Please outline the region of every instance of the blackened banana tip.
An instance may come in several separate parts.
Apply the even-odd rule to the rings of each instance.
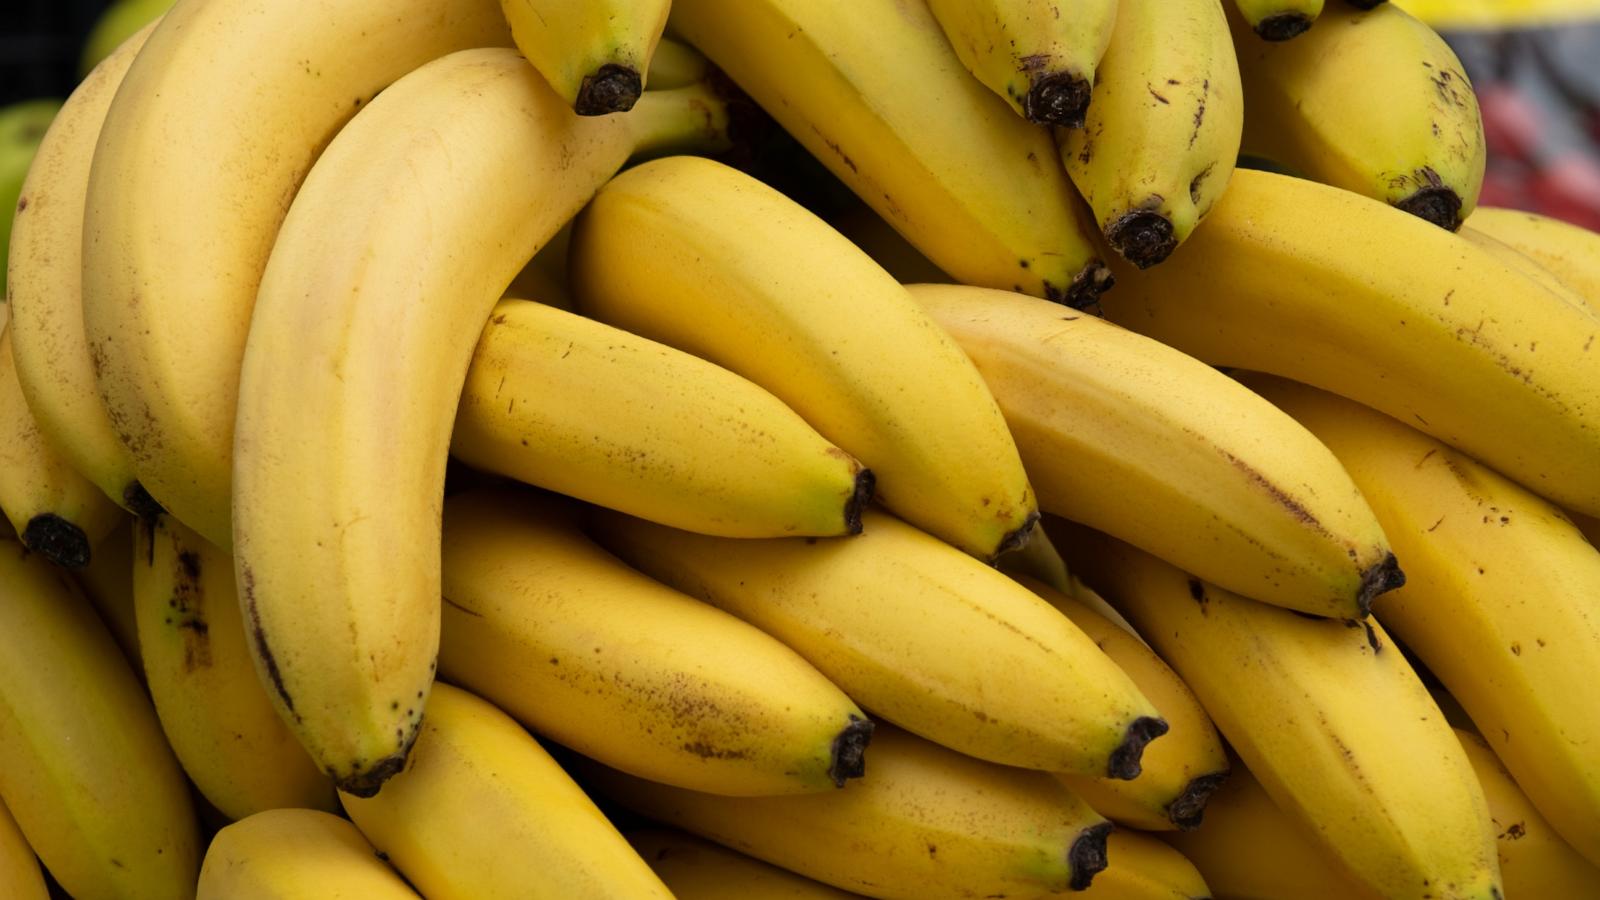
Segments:
[[[1394,204],[1396,208],[1450,231],[1457,231],[1462,223],[1461,215],[1462,201],[1460,196],[1451,188],[1440,186],[1430,186],[1419,190]]]
[[[1370,614],[1373,600],[1380,595],[1403,586],[1406,581],[1406,577],[1393,553],[1387,553],[1382,561],[1361,573],[1361,582],[1357,601],[1360,614],[1363,619]]]
[[[831,750],[832,760],[829,773],[836,787],[843,787],[847,779],[863,777],[865,770],[865,752],[870,742],[875,727],[872,721],[852,715],[848,724],[834,739]]]
[[[584,78],[574,104],[574,111],[581,116],[596,116],[629,111],[642,94],[642,81],[639,73],[631,67],[609,63]]]
[[[1135,719],[1126,730],[1123,741],[1111,754],[1107,768],[1107,777],[1122,780],[1134,780],[1142,771],[1141,760],[1144,749],[1149,742],[1167,733],[1169,726],[1163,719],[1145,716]]]
[[[1065,289],[1049,282],[1044,285],[1046,298],[1053,302],[1061,303],[1075,310],[1101,316],[1100,296],[1115,285],[1115,279],[1110,270],[1101,260],[1095,259],[1076,275]]]
[[[1115,250],[1129,262],[1141,269],[1149,268],[1166,259],[1178,246],[1173,223],[1165,216],[1150,210],[1138,210],[1125,214],[1109,224],[1105,231],[1106,239]]]
[[[338,790],[363,799],[376,796],[384,783],[404,770],[410,752],[420,731],[421,717],[417,718],[407,734],[400,749],[353,774],[335,781]]]
[[[1069,889],[1081,892],[1089,887],[1095,875],[1104,870],[1108,862],[1106,844],[1114,826],[1109,822],[1103,822],[1084,828],[1073,842],[1068,852],[1070,874]]]
[[[1025,547],[1033,535],[1040,518],[1039,514],[1036,510],[1029,513],[1022,524],[1017,528],[1003,536],[989,562],[993,563],[1001,556]]]
[[[1313,19],[1305,14],[1297,12],[1285,12],[1265,17],[1255,27],[1255,31],[1262,39],[1272,42],[1287,41],[1304,33],[1312,27]]]
[[[1031,122],[1038,125],[1083,128],[1091,95],[1091,85],[1086,79],[1063,72],[1048,75],[1035,80],[1022,101],[1024,116]]]
[[[1229,774],[1227,770],[1199,775],[1190,780],[1178,797],[1167,806],[1168,820],[1181,831],[1188,831],[1197,828],[1202,822],[1204,809],[1210,798],[1225,782]]]
[[[32,518],[25,527],[21,536],[22,542],[30,551],[38,553],[53,563],[66,568],[76,569],[89,565],[91,554],[90,542],[81,527],[53,513],[43,513]]]
[[[853,492],[846,502],[844,512],[846,531],[847,535],[858,535],[863,531],[862,512],[870,504],[875,492],[875,476],[871,470],[863,467],[856,474]]]
[[[164,507],[152,497],[139,481],[131,481],[124,489],[123,494],[124,507],[143,520],[153,520],[165,513]]]

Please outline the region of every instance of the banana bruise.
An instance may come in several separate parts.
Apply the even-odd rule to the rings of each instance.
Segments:
[[[1176,850],[1154,836],[1126,829],[1112,831],[1107,841],[1107,865],[1080,896],[1085,900],[1208,900],[1213,895],[1204,878],[1193,863]]]
[[[857,896],[675,830],[658,828],[626,833],[628,840],[679,900],[848,900]]]
[[[1268,42],[1282,42],[1298,37],[1311,29],[1323,12],[1324,0],[1223,0],[1233,4],[1239,15],[1256,37]],[[1241,40],[1235,38],[1241,56],[1254,49]]]
[[[351,822],[318,809],[284,808],[261,811],[221,829],[210,844],[199,874],[197,900],[291,900],[302,897],[357,898],[361,900],[415,900],[417,894],[383,861]]]
[[[631,110],[643,91],[652,54],[666,24],[671,0],[501,0],[500,4],[518,49],[579,116],[595,116]]]
[[[1466,220],[1465,229],[1488,235],[1509,245],[1533,259],[1586,300],[1592,308],[1600,308],[1600,234],[1561,220],[1521,210],[1478,206]]]
[[[1243,152],[1281,163],[1315,180],[1380,200],[1453,232],[1475,208],[1485,172],[1486,146],[1477,100],[1459,59],[1439,35],[1395,4],[1387,3],[1367,12],[1341,3],[1329,8],[1310,32],[1286,47],[1247,38],[1247,23],[1235,15],[1233,25],[1245,100]]]
[[[345,809],[361,833],[427,897],[436,900],[474,900],[486,897],[523,897],[556,900],[624,900],[671,899],[672,895],[579,787],[524,729],[499,709],[467,692],[440,682],[428,698],[421,734],[404,770],[371,799],[342,794]]]
[[[4,803],[0,801],[0,894],[12,900],[47,900],[49,894],[37,858]]]

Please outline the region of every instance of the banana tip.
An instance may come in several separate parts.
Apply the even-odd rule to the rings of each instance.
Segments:
[[[1190,780],[1181,793],[1167,807],[1168,820],[1181,831],[1188,831],[1199,827],[1202,821],[1204,809],[1212,795],[1221,787],[1228,777],[1229,771],[1225,770],[1200,775]]]
[[[998,544],[994,553],[989,560],[991,564],[1001,556],[1007,553],[1023,548],[1031,538],[1040,519],[1040,514],[1036,510],[1030,512],[1019,527],[1004,535]]]
[[[1166,259],[1178,245],[1173,224],[1166,216],[1152,210],[1137,210],[1125,214],[1110,223],[1105,230],[1106,239],[1114,249],[1129,262],[1141,269],[1149,268]]]
[[[629,111],[642,94],[642,81],[639,72],[630,67],[609,62],[583,79],[574,104],[574,111],[581,116],[597,116]]]
[[[848,725],[834,738],[831,750],[832,762],[828,773],[836,787],[843,787],[847,779],[863,777],[865,770],[865,751],[870,743],[875,725],[870,721],[851,714]]]
[[[21,535],[22,542],[30,551],[38,553],[53,563],[66,568],[82,568],[90,563],[91,551],[89,539],[79,526],[53,513],[43,513],[30,519]]]
[[[1406,581],[1406,577],[1393,553],[1386,553],[1383,560],[1361,573],[1361,582],[1357,602],[1360,614],[1363,619],[1370,614],[1372,603],[1377,596],[1403,586]]]
[[[1046,298],[1052,302],[1061,303],[1075,310],[1100,314],[1100,295],[1114,286],[1115,278],[1102,261],[1094,259],[1076,275],[1065,289],[1046,281],[1044,287]]]
[[[122,493],[124,508],[135,514],[138,518],[145,520],[153,520],[167,512],[163,506],[150,495],[140,482],[136,480],[130,482],[124,489]]]
[[[1107,767],[1107,777],[1120,780],[1132,780],[1138,777],[1142,770],[1141,760],[1143,751],[1149,742],[1167,733],[1169,726],[1162,718],[1142,716],[1133,721],[1125,732],[1123,740],[1111,753]]]
[[[1458,230],[1462,223],[1460,215],[1462,204],[1461,197],[1451,188],[1440,186],[1431,186],[1419,190],[1394,204],[1399,209],[1452,232]]]
[[[1022,101],[1024,117],[1037,125],[1083,128],[1092,88],[1088,80],[1066,72],[1056,72],[1035,79]]]
[[[1278,42],[1289,40],[1304,33],[1312,27],[1313,18],[1299,12],[1284,12],[1265,17],[1253,28],[1259,37],[1267,41]]]
[[[862,515],[865,508],[870,502],[875,492],[875,476],[871,470],[863,467],[856,474],[852,495],[847,499],[844,510],[845,527],[847,535],[858,535],[863,531]]]
[[[1101,822],[1086,828],[1076,837],[1068,851],[1068,860],[1070,871],[1070,890],[1081,891],[1089,887],[1095,875],[1104,870],[1108,863],[1106,845],[1114,826],[1109,822]]]
[[[403,770],[420,728],[420,717],[407,735],[400,749],[353,773],[336,779],[336,787],[341,791],[359,798],[370,798],[376,796],[384,783]]]

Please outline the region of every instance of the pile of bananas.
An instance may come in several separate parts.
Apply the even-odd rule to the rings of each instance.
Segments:
[[[1475,203],[1485,166],[1479,109],[1457,59],[1435,33],[1390,3],[1306,0],[558,0],[180,0],[90,72],[49,126],[15,205],[0,377],[0,647],[0,896],[108,898],[497,898],[1029,897],[1491,900],[1600,897],[1600,530],[1600,235]]]

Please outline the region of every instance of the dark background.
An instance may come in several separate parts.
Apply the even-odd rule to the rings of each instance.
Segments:
[[[6,11],[0,15],[0,106],[27,99],[54,97],[63,100],[76,84],[79,58],[88,31],[111,0],[0,0]]]

